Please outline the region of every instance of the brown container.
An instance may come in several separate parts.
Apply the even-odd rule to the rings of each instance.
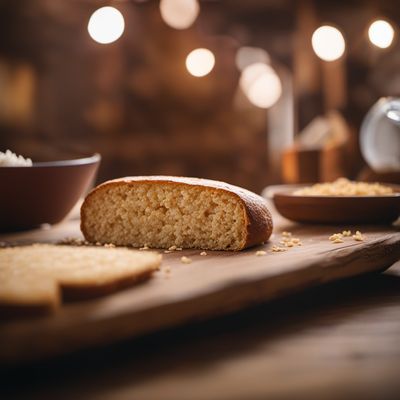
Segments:
[[[0,202],[0,231],[11,231],[36,227],[44,223],[53,224],[61,221],[73,207],[82,195],[87,191],[94,180],[100,163],[101,158],[99,154],[95,154],[89,157],[62,161],[35,163],[30,167],[0,167],[0,182],[1,187]]]

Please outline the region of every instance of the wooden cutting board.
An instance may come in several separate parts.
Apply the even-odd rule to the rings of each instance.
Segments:
[[[97,346],[202,319],[244,308],[248,306],[331,281],[375,271],[385,270],[400,258],[400,231],[390,227],[357,227],[345,226],[337,227],[293,225],[275,215],[274,235],[267,244],[241,252],[209,252],[205,257],[197,250],[178,251],[163,255],[162,267],[151,280],[139,285],[99,299],[63,305],[55,315],[39,318],[0,322],[0,364],[10,364],[41,359],[89,347]],[[23,243],[38,242],[54,242],[67,237],[79,237],[79,221],[66,221],[53,228],[0,237],[0,241]],[[271,252],[272,245],[279,244],[282,230],[290,231],[302,240],[302,246],[291,248],[287,251],[278,253]],[[344,229],[361,230],[367,237],[362,243],[346,237],[344,243],[334,244],[327,239],[330,235]],[[183,255],[191,258],[192,264],[184,264],[179,260]],[[255,255],[260,249],[268,252],[262,256]]]

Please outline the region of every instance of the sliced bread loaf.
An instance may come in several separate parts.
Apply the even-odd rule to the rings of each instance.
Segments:
[[[61,301],[61,297],[69,299],[81,299],[105,294],[147,278],[157,269],[161,262],[161,255],[151,252],[142,252],[124,248],[82,247],[45,244],[32,245],[0,249],[0,314],[4,313],[13,315],[18,312],[35,311],[46,312],[57,307]]]
[[[105,182],[93,190],[86,198],[81,209],[81,229],[87,241],[123,245],[130,245],[135,247],[148,246],[152,248],[168,248],[172,246],[187,248],[193,248],[217,250],[240,250],[267,241],[272,232],[272,219],[264,199],[249,191],[226,183],[204,179],[160,176],[149,176],[147,177],[129,177]]]

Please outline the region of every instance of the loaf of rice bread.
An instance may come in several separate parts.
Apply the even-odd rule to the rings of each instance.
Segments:
[[[147,246],[151,248],[169,248],[173,246],[184,248],[193,248],[215,250],[239,250],[265,242],[270,236],[273,228],[271,215],[263,198],[247,190],[226,183],[204,179],[164,176],[139,176],[122,178],[105,182],[91,191],[86,198],[81,208],[81,230],[87,241],[138,247]]]

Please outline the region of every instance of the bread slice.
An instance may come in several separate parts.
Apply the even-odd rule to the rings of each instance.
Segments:
[[[148,246],[152,248],[168,248],[172,246],[216,250],[240,250],[267,241],[272,232],[272,219],[264,199],[249,191],[226,183],[204,179],[162,176],[143,176],[122,178],[106,182],[94,189],[86,198],[81,209],[81,229],[86,239],[91,242],[110,243],[118,245],[130,245],[135,247]]]
[[[0,249],[0,310],[36,310],[47,311],[57,308],[61,300],[61,292],[63,298],[85,298],[105,294],[149,277],[160,264],[162,255],[152,252],[143,252],[127,249],[95,247],[61,246],[56,245],[37,244],[33,245]]]

